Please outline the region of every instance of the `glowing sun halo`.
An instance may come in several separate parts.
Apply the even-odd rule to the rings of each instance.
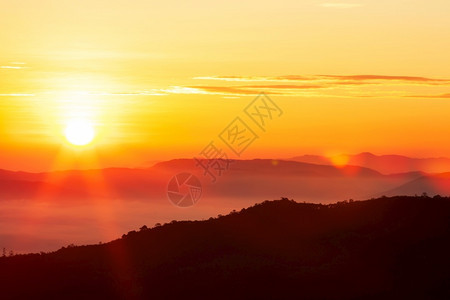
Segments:
[[[94,128],[90,122],[86,120],[80,119],[75,120],[71,120],[68,122],[64,132],[66,138],[70,143],[74,145],[81,146],[89,144],[93,140],[95,136],[95,132]]]

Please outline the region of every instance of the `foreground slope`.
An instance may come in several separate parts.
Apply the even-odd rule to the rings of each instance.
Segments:
[[[3,299],[41,298],[52,299],[159,299],[180,297],[190,299],[269,298],[334,299],[407,298],[448,299],[450,295],[450,199],[438,197],[392,197],[356,202],[325,205],[298,203],[286,199],[262,203],[224,217],[202,221],[175,222],[150,229],[144,227],[138,232],[131,232],[119,239],[108,244],[65,248],[53,253],[0,258],[0,284]]]

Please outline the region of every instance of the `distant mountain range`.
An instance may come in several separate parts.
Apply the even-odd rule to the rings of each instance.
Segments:
[[[265,199],[274,199],[285,197],[313,203],[330,203],[338,200],[375,198],[384,195],[420,195],[425,192],[429,195],[450,195],[450,182],[444,174],[429,174],[421,172],[413,172],[384,175],[377,171],[365,167],[324,165],[292,161],[267,159],[239,160],[230,163],[228,170],[223,170],[221,176],[211,165],[209,170],[215,174],[216,182],[194,159],[177,159],[158,163],[151,167],[138,169],[124,168],[110,168],[91,170],[72,170],[41,173],[15,172],[0,170],[0,240],[0,246],[22,253],[57,249],[69,241],[75,243],[91,243],[99,241],[107,241],[145,221],[151,224],[173,220],[200,219],[248,206]],[[169,201],[168,187],[173,176],[183,172],[193,173],[201,182],[201,197],[193,208],[181,209]]]
[[[197,176],[203,184],[203,199],[216,202],[229,199],[237,200],[242,199],[244,205],[263,199],[276,198],[282,196],[312,202],[328,202],[337,199],[361,199],[389,195],[413,195],[425,192],[432,194],[450,195],[450,180],[446,174],[430,174],[418,171],[411,164],[407,167],[396,167],[394,163],[391,169],[406,169],[415,171],[387,175],[365,166],[316,164],[325,158],[307,156],[302,158],[311,162],[262,159],[246,160],[237,160],[231,163],[228,170],[223,170],[221,175],[212,167],[208,170],[215,174],[215,180],[192,159],[179,159],[157,163],[152,167],[143,169],[113,168],[90,170],[63,171],[44,173],[15,172],[0,170],[0,201],[11,199],[55,199],[59,201],[79,201],[97,198],[132,200],[159,200],[167,198],[167,184],[172,177],[181,172],[188,172]],[[379,157],[369,154],[359,154],[357,158],[366,157],[365,163],[372,166],[377,161],[390,161],[401,158]],[[355,163],[356,158],[350,160]]]
[[[328,157],[316,155],[307,155],[294,157],[289,160],[325,165],[349,165],[365,167],[372,169],[384,174],[403,173],[419,171],[429,173],[437,173],[450,172],[450,158],[414,158],[398,155],[375,155],[368,152],[352,155],[342,154]]]
[[[388,196],[399,195],[419,195],[422,193],[426,193],[430,195],[440,194],[443,195],[450,195],[450,173],[443,173],[439,174],[426,176],[422,176],[409,182],[402,185],[394,189],[388,191],[383,194]]]
[[[2,299],[450,299],[450,271],[450,198],[423,197],[382,198],[368,201],[342,202],[328,205],[297,203],[291,200],[268,201],[226,216],[202,221],[173,222],[150,229],[144,226],[138,231],[131,231],[120,239],[101,245],[67,247],[53,253],[22,255],[0,258],[0,283]]]

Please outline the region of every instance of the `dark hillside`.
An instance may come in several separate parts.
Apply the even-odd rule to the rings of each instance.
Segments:
[[[290,200],[268,201],[229,215],[205,221],[192,221],[174,222],[150,229],[143,227],[139,232],[131,232],[119,239],[108,244],[65,248],[50,254],[37,254],[0,258],[0,283],[3,299],[167,299],[183,298],[210,299],[293,299],[450,299],[450,199],[441,197],[393,197],[363,201],[325,205],[298,203]]]

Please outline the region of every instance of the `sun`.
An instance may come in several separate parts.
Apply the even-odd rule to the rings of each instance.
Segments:
[[[89,144],[94,139],[95,135],[95,131],[93,126],[91,122],[87,120],[81,119],[75,119],[68,122],[64,132],[67,140],[70,143],[77,146],[81,146]]]

